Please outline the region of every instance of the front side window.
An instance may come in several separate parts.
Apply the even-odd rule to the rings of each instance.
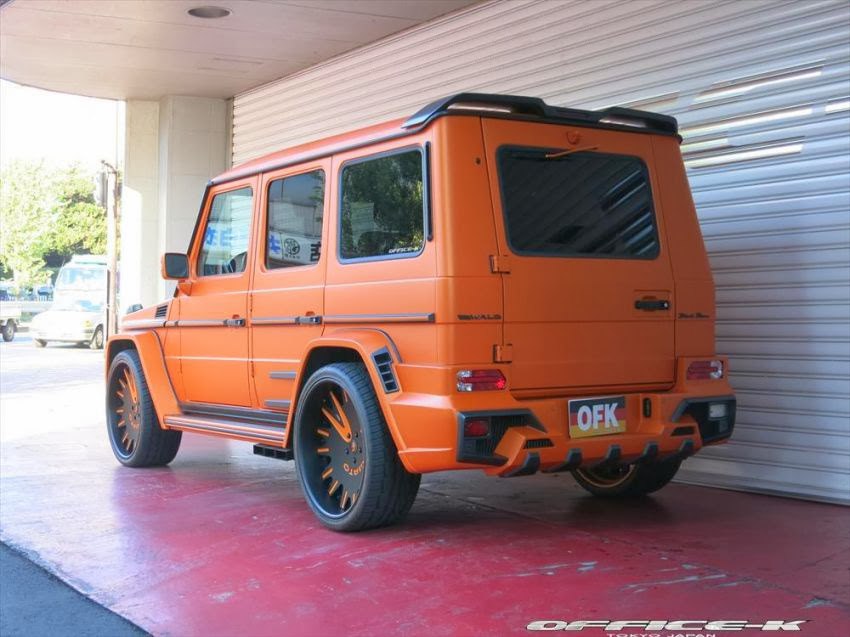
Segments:
[[[322,170],[271,181],[269,186],[266,243],[266,268],[275,269],[316,263],[320,259],[324,204],[324,194],[325,176]]]
[[[341,183],[341,212],[340,255],[343,260],[382,257],[387,258],[417,255],[424,247],[423,166],[422,153],[418,150],[412,150],[349,164],[343,169]]]
[[[208,276],[243,272],[247,266],[248,249],[253,197],[252,189],[248,186],[240,189],[218,194],[214,196],[203,238],[203,243],[198,259],[197,272],[199,276]]]
[[[637,157],[585,151],[566,153],[561,151],[538,148],[502,147],[498,153],[498,165],[509,245],[516,253],[553,256],[652,259],[658,256],[659,244],[648,174],[645,164]]]

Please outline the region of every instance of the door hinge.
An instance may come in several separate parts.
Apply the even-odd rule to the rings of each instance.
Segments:
[[[512,362],[512,344],[498,345],[499,344],[493,346],[493,361],[499,363],[507,363]]]
[[[490,255],[490,268],[492,273],[510,273],[510,257],[507,255]]]

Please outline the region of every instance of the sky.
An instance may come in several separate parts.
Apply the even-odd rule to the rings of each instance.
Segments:
[[[15,159],[44,159],[48,164],[59,165],[76,162],[91,170],[98,170],[102,159],[116,166],[118,159],[118,133],[121,103],[116,101],[84,97],[35,89],[0,80],[0,167]]]

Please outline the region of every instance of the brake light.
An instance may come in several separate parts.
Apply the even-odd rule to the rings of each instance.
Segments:
[[[506,379],[500,370],[496,369],[486,369],[482,370],[462,370],[457,373],[457,390],[461,392],[505,390],[507,383]]]
[[[722,379],[724,374],[723,366],[723,362],[719,360],[704,360],[691,362],[687,370],[686,376],[687,380],[713,380]]]

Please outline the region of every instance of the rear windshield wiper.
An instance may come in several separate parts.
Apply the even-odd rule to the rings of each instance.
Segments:
[[[576,148],[572,149],[568,149],[561,151],[550,153],[545,154],[544,156],[546,160],[554,159],[558,159],[565,156],[578,152],[596,150],[599,146],[588,146],[586,147]]]

